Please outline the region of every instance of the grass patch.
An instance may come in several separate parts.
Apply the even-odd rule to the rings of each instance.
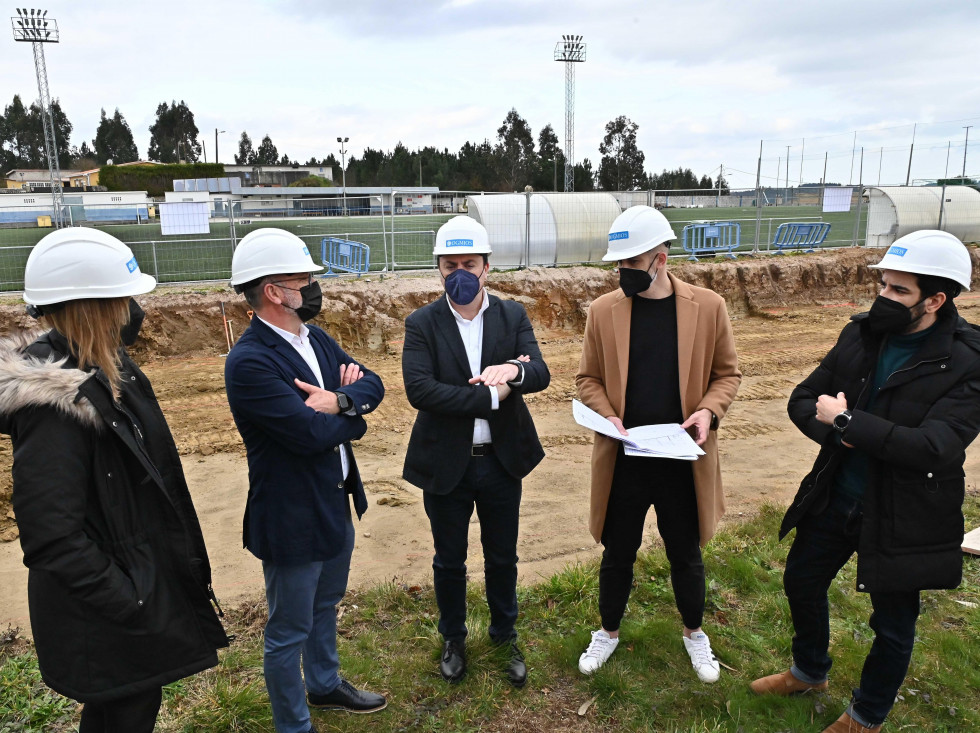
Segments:
[[[342,670],[355,684],[388,695],[389,707],[369,717],[313,711],[313,719],[320,731],[594,731],[607,730],[701,732],[820,731],[838,717],[858,679],[873,636],[867,624],[870,608],[867,596],[854,592],[854,560],[843,570],[831,588],[833,669],[829,694],[795,699],[758,698],[747,689],[751,679],[788,667],[792,629],[780,579],[789,543],[775,541],[782,510],[768,506],[749,522],[728,527],[712,541],[705,553],[709,588],[705,625],[717,654],[726,666],[717,685],[699,683],[684,652],[664,554],[657,547],[641,555],[619,647],[608,663],[589,679],[577,673],[577,659],[597,624],[597,563],[576,564],[535,585],[520,587],[520,632],[531,675],[524,690],[513,690],[502,675],[506,660],[487,638],[488,615],[481,586],[473,584],[469,594],[468,675],[459,685],[447,685],[438,673],[437,611],[431,588],[388,583],[346,597],[340,624]],[[956,602],[980,602],[980,559],[967,557],[963,585],[955,591],[923,593],[923,608],[911,670],[887,725],[896,730],[963,731],[980,729],[976,692],[980,687],[980,609]],[[250,604],[229,613],[237,640],[216,669],[167,687],[158,730],[264,733],[273,729],[262,675],[263,604]],[[76,718],[75,706],[43,688],[30,651],[5,657],[0,668],[0,732],[64,730]],[[976,492],[970,492],[965,509],[970,527],[980,522]],[[578,716],[579,706],[594,698],[585,716]]]

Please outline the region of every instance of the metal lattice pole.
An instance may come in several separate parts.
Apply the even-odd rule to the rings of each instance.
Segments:
[[[57,23],[53,18],[47,18],[47,10],[17,8],[18,17],[10,19],[15,41],[32,43],[38,85],[40,110],[44,132],[45,150],[48,161],[52,199],[52,222],[56,229],[64,226],[64,197],[57,151],[56,136],[48,84],[43,44],[59,42],[59,33]]]
[[[571,62],[565,62],[565,146],[564,191],[569,192],[574,191],[574,114],[575,92],[575,65]]]
[[[41,42],[34,41],[32,44],[36,70],[45,141],[45,147],[49,169],[53,211],[53,224],[55,228],[63,227],[64,196],[57,150],[54,122],[50,99],[43,46]]]
[[[563,35],[562,40],[555,45],[554,60],[564,62],[565,66],[565,146],[564,191],[569,192],[574,191],[574,115],[575,93],[575,63],[586,61],[586,44],[582,42],[582,35]]]

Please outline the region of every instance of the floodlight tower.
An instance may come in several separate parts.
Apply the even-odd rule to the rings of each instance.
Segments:
[[[346,191],[346,165],[345,158],[347,150],[346,149],[346,143],[349,142],[349,137],[337,137],[337,141],[340,145],[340,150],[342,157],[342,176],[343,180],[342,184],[343,204],[343,215],[347,217],[348,213]]]
[[[45,149],[48,161],[52,197],[53,221],[55,228],[63,227],[64,198],[58,159],[54,124],[49,93],[43,43],[59,43],[59,33],[57,23],[53,18],[47,18],[47,10],[15,8],[19,17],[11,18],[14,40],[20,42],[30,42],[33,48],[45,141]]]
[[[582,35],[562,35],[562,40],[556,44],[554,52],[554,60],[565,62],[565,148],[564,191],[569,192],[574,191],[574,110],[575,88],[575,63],[586,61],[586,45],[582,40]]]

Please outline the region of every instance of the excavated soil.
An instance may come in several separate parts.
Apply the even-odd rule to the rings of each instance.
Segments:
[[[815,455],[815,448],[789,422],[784,409],[790,391],[831,347],[849,315],[867,305],[875,297],[877,277],[868,267],[881,253],[858,249],[815,255],[672,264],[672,271],[684,280],[716,290],[728,301],[744,378],[739,396],[721,427],[720,443],[730,522],[750,514],[763,502],[787,503]],[[217,594],[228,602],[262,595],[260,563],[241,547],[241,519],[248,487],[244,449],[226,404],[223,382],[225,344],[220,307],[222,301],[237,335],[249,320],[242,300],[222,286],[162,288],[141,299],[147,315],[142,335],[132,351],[151,380],[175,435],[210,551]],[[382,376],[387,390],[384,402],[369,418],[369,432],[355,447],[371,505],[359,527],[350,582],[356,587],[394,578],[406,582],[424,582],[431,577],[431,541],[419,491],[401,479],[401,466],[415,413],[405,398],[400,369],[404,317],[440,294],[439,278],[431,274],[324,281],[324,310],[317,319],[351,354]],[[527,398],[548,457],[525,481],[519,553],[521,577],[528,582],[548,575],[567,563],[586,560],[600,554],[587,531],[588,480],[591,434],[573,423],[570,407],[588,303],[617,286],[614,274],[604,268],[582,267],[493,273],[489,284],[494,293],[520,301],[528,309],[553,379],[548,391]],[[11,443],[5,436],[0,441],[0,611],[0,625],[27,628],[26,579],[10,502]],[[33,327],[21,304],[0,305],[0,334]],[[980,324],[980,298],[967,292],[956,301],[967,320]],[[980,469],[980,448],[968,451],[967,482],[975,490]],[[471,533],[473,576],[480,577],[478,527],[474,518]],[[649,541],[658,541],[652,511],[646,530]],[[978,251],[973,249],[975,271],[980,270]]]

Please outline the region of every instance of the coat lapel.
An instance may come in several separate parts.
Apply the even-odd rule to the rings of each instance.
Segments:
[[[613,323],[614,337],[619,373],[618,394],[609,396],[617,400],[613,406],[621,416],[625,413],[625,396],[628,378],[631,316],[632,310],[632,299],[623,295],[617,302],[612,305],[611,312]]]
[[[489,306],[483,314],[483,327],[481,357],[481,370],[494,363],[494,350],[497,343],[498,333],[500,325],[500,311],[499,304],[491,298]],[[490,298],[489,294],[485,293],[486,297]]]
[[[256,328],[261,335],[263,342],[294,367],[297,377],[310,384],[317,385],[317,380],[309,366],[292,345],[288,343],[277,333],[270,328],[257,316],[252,319],[251,327]],[[323,370],[321,361],[321,372]]]
[[[470,375],[471,371],[465,349],[456,321],[445,296],[436,301],[435,315],[436,325],[449,349],[456,360],[460,368],[465,374]]]
[[[699,308],[688,285],[676,279],[668,273],[674,287],[675,297],[678,338],[677,349],[678,353],[679,385],[683,413],[686,418],[693,406],[689,405],[686,397],[689,385]]]

